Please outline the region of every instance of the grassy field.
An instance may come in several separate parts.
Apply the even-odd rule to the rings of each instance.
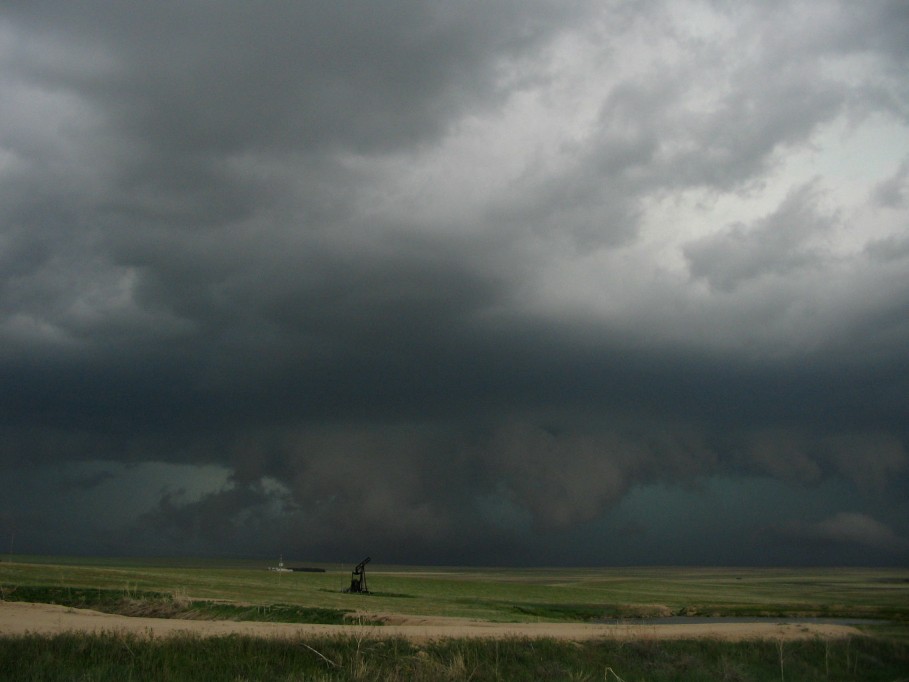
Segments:
[[[156,562],[53,560],[22,559],[0,562],[0,599],[19,599],[30,588],[54,588],[58,604],[66,593],[84,589],[118,594],[156,593],[184,601],[223,602],[264,607],[282,605],[342,612],[362,610],[408,614],[458,616],[505,622],[564,621],[680,615],[727,616],[805,616],[879,619],[909,625],[909,569],[738,569],[690,568],[510,569],[368,567],[369,595],[345,594],[342,589],[349,583],[349,569],[325,567],[325,573],[283,573],[266,571],[267,562],[239,564]]]
[[[427,568],[368,565],[369,595],[344,594],[351,567],[323,566],[325,573],[279,573],[266,571],[267,562],[226,562],[15,557],[0,563],[0,599],[51,602],[135,615],[340,623],[346,614],[359,611],[468,617],[503,622],[575,621],[673,615],[736,616],[810,616],[879,619],[887,623],[861,626],[868,636],[839,641],[721,643],[712,641],[662,642],[449,641],[417,646],[400,639],[365,641],[345,637],[324,637],[268,642],[237,636],[203,640],[192,636],[151,640],[125,635],[60,635],[49,638],[32,636],[0,638],[0,679],[130,679],[497,680],[522,679],[583,680],[909,680],[909,569],[735,569],[691,568],[511,569]]]

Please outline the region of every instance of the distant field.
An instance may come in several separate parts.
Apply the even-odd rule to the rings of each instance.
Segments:
[[[62,558],[17,557],[0,563],[0,598],[15,600],[29,588],[53,588],[58,596],[66,590],[92,589],[106,594],[157,593],[176,596],[180,600],[221,602],[262,607],[285,605],[309,609],[454,616],[504,622],[575,621],[683,615],[722,616],[797,616],[863,618],[884,620],[909,627],[909,569],[790,569],[652,568],[536,569],[427,568],[371,565],[366,569],[370,595],[345,594],[350,568],[288,561],[289,565],[318,566],[327,570],[323,573],[280,573],[267,571],[268,562],[230,562],[171,560],[66,559]]]

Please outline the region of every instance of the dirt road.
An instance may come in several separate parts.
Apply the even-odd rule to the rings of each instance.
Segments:
[[[158,637],[189,632],[201,636],[220,636],[238,634],[266,637],[287,637],[334,634],[370,637],[402,637],[416,642],[453,637],[508,638],[549,638],[580,641],[600,638],[621,639],[674,639],[711,638],[732,641],[751,639],[787,640],[821,638],[837,638],[860,634],[855,627],[844,625],[805,623],[724,623],[720,620],[714,623],[659,625],[561,623],[494,623],[453,618],[421,617],[386,614],[381,616],[387,624],[379,626],[357,625],[330,625],[164,619],[121,616],[54,605],[13,602],[0,602],[0,637],[30,633],[49,635],[65,632],[127,632]]]

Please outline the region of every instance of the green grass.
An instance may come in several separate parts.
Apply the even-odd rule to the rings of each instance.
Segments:
[[[222,620],[300,623],[342,624],[351,622],[352,611],[283,604],[252,605],[189,599],[178,592],[171,593],[76,587],[19,586],[15,587],[0,587],[0,592],[7,601],[46,603],[130,616],[203,620]],[[372,623],[367,619],[366,624]]]
[[[562,642],[551,640],[448,640],[420,646],[396,639],[387,640],[332,637],[263,640],[239,635],[206,639],[187,635],[163,639],[114,634],[90,635],[66,634],[47,638],[32,636],[0,638],[0,679],[19,680],[211,680],[409,680],[616,680],[633,681],[690,680],[719,681],[766,680],[861,680],[866,681],[907,679],[909,668],[909,645],[867,638],[830,641],[725,643],[712,641]]]
[[[401,568],[377,566],[368,572],[369,595],[344,594],[342,589],[349,584],[349,568],[331,567],[324,573],[277,573],[264,570],[268,562],[221,565],[201,562],[129,561],[106,560],[83,564],[56,559],[40,563],[33,558],[31,563],[0,561],[0,598],[16,598],[16,590],[36,587],[59,590],[99,590],[117,594],[157,593],[197,602],[225,603],[262,609],[278,605],[343,613],[353,611],[396,612],[405,614],[458,616],[502,622],[573,621],[667,615],[859,617],[886,620],[909,628],[909,569],[680,569],[676,568],[530,569]]]

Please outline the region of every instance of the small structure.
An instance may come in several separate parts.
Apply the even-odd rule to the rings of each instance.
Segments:
[[[297,572],[320,573],[326,572],[326,569],[319,567],[286,566],[283,562],[283,556],[281,556],[277,566],[268,566],[269,571],[284,573],[282,572]]]
[[[278,572],[292,572],[293,569],[285,567],[283,563],[283,555],[279,559],[278,565],[275,567],[269,567],[268,570]]]
[[[368,593],[369,591],[366,584],[365,569],[366,564],[371,561],[371,557],[367,557],[353,569],[351,576],[351,582],[349,588],[347,588],[343,591],[350,593]]]

